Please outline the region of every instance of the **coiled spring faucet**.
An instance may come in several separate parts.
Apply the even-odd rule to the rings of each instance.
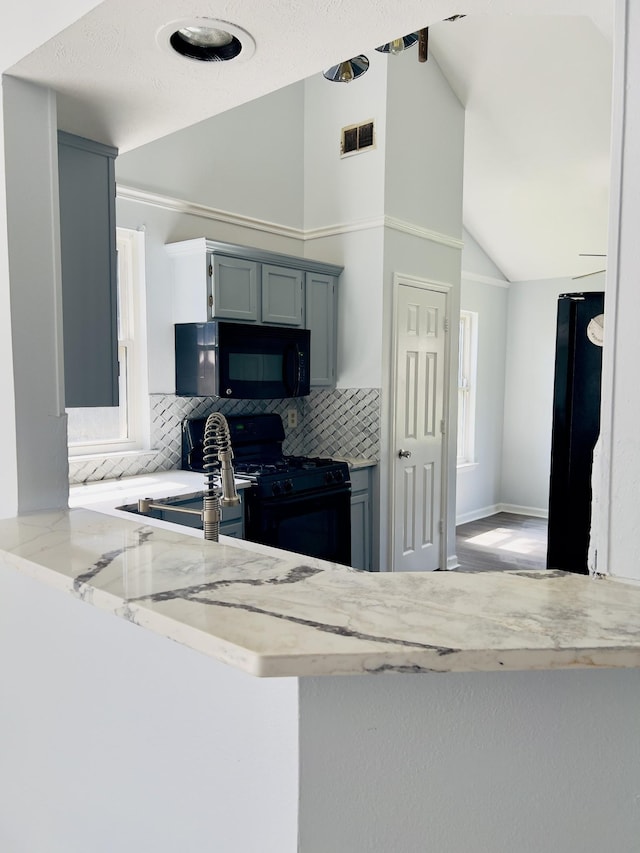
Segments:
[[[233,455],[228,422],[222,414],[215,412],[208,416],[205,424],[203,446],[203,465],[205,473],[205,486],[202,518],[203,518],[204,539],[218,541],[222,507],[239,505],[240,499],[236,490],[232,463]],[[222,493],[222,497],[215,485],[215,475],[218,460],[220,464],[220,482]]]
[[[216,412],[209,415],[205,423],[203,443],[203,466],[205,474],[205,486],[202,511],[185,507],[171,506],[171,511],[200,516],[203,523],[204,539],[218,542],[221,516],[221,507],[236,506],[241,502],[236,490],[232,461],[233,457],[228,422],[222,414]],[[166,510],[168,505],[155,502],[148,498],[138,500],[138,512],[145,514],[154,509]],[[216,486],[215,479],[218,461],[220,465],[220,480],[221,492]]]

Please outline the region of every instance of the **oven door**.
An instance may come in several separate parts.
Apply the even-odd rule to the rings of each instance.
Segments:
[[[245,539],[252,541],[349,566],[351,562],[350,487],[342,488],[286,498],[264,499],[246,491]]]

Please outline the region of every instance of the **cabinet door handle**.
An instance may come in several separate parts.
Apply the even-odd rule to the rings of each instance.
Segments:
[[[398,457],[401,458],[407,458],[411,457],[411,451],[407,450],[400,449],[398,453]]]

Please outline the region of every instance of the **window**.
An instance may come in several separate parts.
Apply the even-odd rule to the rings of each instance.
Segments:
[[[123,452],[142,449],[148,427],[143,404],[147,397],[144,316],[144,236],[142,232],[118,227],[116,236],[118,295],[119,407],[70,408],[66,410],[68,417],[68,443],[70,456]]]
[[[460,311],[459,340],[458,391],[458,407],[457,462],[458,466],[475,463],[475,407],[477,344],[477,313],[468,311]]]

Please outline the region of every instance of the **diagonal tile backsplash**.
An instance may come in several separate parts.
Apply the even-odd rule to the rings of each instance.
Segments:
[[[181,455],[181,424],[186,417],[203,417],[213,411],[221,411],[224,415],[275,412],[282,416],[286,436],[283,448],[285,454],[313,456],[341,456],[365,458],[378,462],[380,451],[380,389],[341,389],[337,390],[314,390],[308,397],[277,400],[225,400],[215,397],[177,397],[173,395],[150,395],[151,419],[151,450],[143,453],[117,454],[87,458],[70,458],[69,463],[70,483],[80,483],[180,468]],[[296,409],[298,417],[298,427],[287,428],[287,410]]]

